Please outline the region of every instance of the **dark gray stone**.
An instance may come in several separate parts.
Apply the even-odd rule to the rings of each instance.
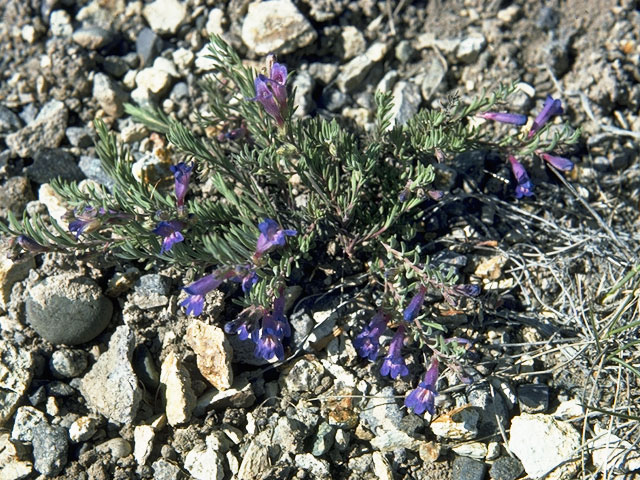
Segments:
[[[2,105],[0,105],[0,134],[10,133],[19,130],[22,126],[19,116],[9,109]]]
[[[23,158],[30,157],[43,148],[57,148],[60,144],[65,135],[68,119],[68,110],[63,102],[56,100],[52,100],[45,104],[35,118],[28,125],[13,133],[7,135],[5,142],[14,154]]]
[[[81,46],[90,50],[98,50],[108,45],[113,40],[113,34],[109,30],[96,26],[91,26],[89,27],[81,28],[75,31],[72,36],[73,41]]]
[[[522,412],[533,413],[538,413],[545,412],[549,406],[549,389],[547,385],[541,384],[526,384],[518,387],[517,392],[518,402]]]
[[[470,404],[475,407],[481,410],[480,418],[477,426],[479,435],[484,436],[498,434],[500,430],[499,423],[503,429],[508,429],[509,412],[506,404],[500,393],[494,390],[495,394],[492,396],[490,387],[487,382],[483,381],[470,385],[467,389],[467,397]]]
[[[453,462],[452,467],[452,478],[459,480],[483,480],[485,476],[485,464],[477,460],[467,457],[456,457]]]
[[[67,138],[70,144],[75,147],[83,148],[88,147],[93,145],[93,140],[91,135],[91,131],[87,128],[83,127],[68,127],[65,132]]]
[[[10,211],[20,217],[28,202],[35,199],[29,180],[25,177],[21,176],[15,176],[9,178],[4,184],[0,185],[0,216],[5,218]]]
[[[124,76],[130,68],[127,62],[124,58],[114,55],[105,57],[103,64],[103,68],[106,73],[113,77],[120,78]]]
[[[55,397],[67,397],[75,395],[76,390],[68,384],[60,381],[51,381],[47,386],[47,391],[48,395]]]
[[[34,163],[26,169],[27,176],[32,180],[40,184],[49,182],[54,179],[59,177],[65,180],[74,181],[78,181],[84,179],[84,174],[75,162],[73,155],[61,149],[48,149],[44,148],[36,152],[34,156]]]
[[[52,426],[45,422],[41,422],[33,429],[33,438],[32,443],[33,447],[34,467],[40,473],[47,476],[54,476],[61,472],[67,462],[68,446],[67,431],[64,427],[58,426]]]
[[[150,351],[145,345],[140,345],[134,350],[133,361],[133,367],[137,376],[149,390],[154,391],[158,387],[160,380],[160,375],[154,361]]]
[[[184,477],[179,466],[166,460],[161,458],[155,461],[152,465],[155,480],[180,480],[184,478]]]
[[[156,274],[149,274],[141,276],[135,285],[135,292],[141,294],[145,294],[168,295],[170,291],[170,278]]]
[[[489,471],[490,475],[493,480],[514,480],[520,476],[524,469],[522,464],[516,457],[504,456],[497,459],[493,464]]]
[[[90,341],[102,332],[110,322],[113,309],[110,300],[103,296],[101,290],[93,280],[83,277],[74,277],[68,274],[63,274],[49,277],[35,285],[30,291],[26,303],[26,317],[29,324],[38,334],[53,344],[61,344],[74,345]]]
[[[162,48],[162,40],[151,28],[143,28],[136,39],[136,50],[140,60],[141,66],[143,68],[153,63],[153,61],[160,52]]]

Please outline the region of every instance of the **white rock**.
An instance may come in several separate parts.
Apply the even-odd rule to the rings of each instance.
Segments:
[[[33,466],[31,461],[29,461],[29,455],[27,449],[21,443],[12,441],[7,431],[0,433],[0,478],[3,480],[17,480],[25,478],[33,471]]]
[[[69,14],[64,10],[56,10],[51,12],[49,22],[49,27],[50,31],[53,36],[67,37],[71,36],[73,32],[73,28],[71,22],[71,18]]]
[[[223,465],[224,457],[213,449],[202,446],[198,446],[191,450],[186,456],[184,465],[186,469],[192,476],[196,480],[222,480],[224,477],[224,470]]]
[[[478,442],[469,442],[461,444],[452,447],[452,450],[459,455],[472,458],[479,460],[484,460],[488,452],[487,447],[484,443]]]
[[[342,30],[341,34],[343,50],[344,50],[343,60],[348,60],[365,52],[366,45],[366,41],[362,31],[354,26],[345,26]]]
[[[173,351],[167,355],[161,367],[161,377],[160,381],[163,387],[166,404],[166,414],[168,422],[172,427],[186,422],[191,418],[191,414],[196,404],[196,398],[191,386],[191,379],[187,370],[182,364]]]
[[[390,465],[382,453],[377,451],[372,453],[373,467],[373,471],[375,475],[378,480],[394,480],[393,470],[392,470]]]
[[[96,451],[100,453],[106,453],[110,454],[112,458],[117,459],[124,458],[131,454],[132,450],[131,444],[126,440],[120,437],[116,437],[103,442],[95,447]]]
[[[18,349],[10,342],[4,340],[0,340],[0,392],[3,392],[0,396],[0,428],[8,421],[15,411],[23,396],[29,387],[33,376],[33,359],[31,354],[27,349],[23,348]]]
[[[509,448],[519,459],[523,465],[526,472],[531,478],[538,478],[550,472],[544,479],[548,480],[564,480],[572,477],[579,467],[579,457],[580,435],[571,425],[555,420],[552,416],[543,414],[529,414],[525,413],[512,419],[510,431]]]
[[[140,70],[136,76],[136,83],[137,87],[147,90],[152,93],[158,95],[164,94],[171,84],[171,75],[165,71],[160,70],[154,67],[149,67]]]
[[[369,47],[365,53],[357,56],[343,66],[336,80],[336,84],[341,91],[346,92],[358,87],[369,71],[375,64],[383,59],[387,52],[389,47],[386,43],[380,42],[376,42]]]
[[[66,213],[70,208],[63,198],[55,192],[49,183],[41,184],[38,194],[38,200],[47,207],[49,214],[63,229],[68,230],[68,221],[63,218]]]
[[[157,0],[152,3],[145,6],[142,11],[143,15],[152,29],[159,34],[175,34],[178,29],[186,19],[187,15],[187,9],[185,4],[177,0]]]
[[[286,54],[308,45],[316,40],[317,34],[306,18],[302,15],[293,2],[286,0],[273,0],[266,2],[258,2],[250,4],[242,28],[241,36],[244,43],[258,55],[266,55],[270,53],[279,54]]]
[[[245,452],[237,474],[235,478],[242,479],[250,479],[255,478],[258,472],[263,472],[269,468],[270,464],[269,452],[267,447],[254,440],[249,445]]]
[[[588,445],[592,452],[592,457],[594,466],[603,471],[603,478],[608,478],[607,473],[612,470],[616,472],[627,473],[640,469],[640,453],[636,447],[629,442],[622,439],[596,424],[594,427],[595,437]]]
[[[478,433],[477,426],[480,415],[476,408],[467,405],[455,409],[435,419],[430,426],[433,433],[438,436],[449,439],[464,440],[474,439]]]
[[[395,450],[399,448],[404,448],[412,450],[417,450],[420,445],[420,440],[417,439],[400,430],[385,430],[374,437],[371,441],[371,446],[382,452]]]
[[[153,67],[154,69],[165,72],[172,77],[177,78],[179,77],[175,64],[169,59],[162,57],[158,57],[154,60]]]
[[[501,10],[497,14],[497,18],[502,22],[506,24],[510,24],[518,18],[521,13],[521,7],[518,5],[510,5],[510,6]]]
[[[184,48],[179,48],[173,52],[172,55],[173,62],[180,71],[184,71],[189,69],[193,63],[195,55],[192,51]]]
[[[37,37],[36,28],[32,25],[24,25],[21,30],[21,35],[22,37],[27,43],[32,44],[36,41]]]
[[[76,443],[83,442],[91,438],[95,433],[99,424],[98,419],[88,416],[82,416],[75,420],[69,427],[69,436],[72,442]]]
[[[152,451],[153,445],[153,441],[155,437],[155,431],[153,427],[149,425],[137,425],[134,430],[134,449],[133,454],[136,461],[140,466],[144,465]]]
[[[486,38],[481,35],[472,35],[462,40],[459,45],[456,54],[457,59],[465,63],[471,63],[475,61],[486,45]]]
[[[216,326],[207,324],[199,320],[193,320],[187,329],[186,336],[186,341],[196,354],[197,365],[200,372],[211,384],[219,390],[225,390],[230,388],[233,382],[233,373],[231,365],[231,360],[233,356],[233,352],[224,331],[220,328]]]
[[[225,20],[224,15],[224,11],[219,8],[212,8],[209,13],[205,27],[206,32],[209,36],[213,34],[218,35],[222,35],[224,32],[223,24]]]
[[[303,454],[295,455],[295,465],[300,468],[308,472],[312,478],[331,478],[329,470],[329,465],[327,461],[315,457],[310,453]]]
[[[575,418],[584,415],[584,408],[580,402],[576,399],[572,399],[561,402],[553,413],[553,416],[561,420],[570,420]]]

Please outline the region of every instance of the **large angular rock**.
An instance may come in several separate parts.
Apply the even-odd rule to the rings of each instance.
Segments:
[[[188,328],[186,340],[196,354],[198,368],[201,374],[215,387],[219,390],[225,390],[230,388],[233,382],[233,372],[231,366],[231,360],[233,352],[229,343],[222,329],[213,325],[209,325],[199,320],[194,320]]]
[[[112,421],[121,424],[127,424],[132,422],[137,412],[142,395],[137,378],[133,370],[131,363],[135,342],[134,334],[128,326],[124,325],[117,328],[111,338],[108,350],[100,356],[92,368],[83,378],[81,384],[81,391],[91,407]]]
[[[254,3],[250,4],[242,28],[241,36],[244,43],[258,55],[266,55],[270,53],[279,54],[287,54],[312,43],[317,37],[317,33],[309,22],[291,1],[287,0],[271,0],[273,1]]]
[[[167,421],[172,427],[189,421],[192,413],[196,405],[196,398],[191,385],[191,379],[188,370],[184,367],[179,359],[174,352],[170,352],[165,359],[161,367],[161,375],[160,380],[163,390],[165,396]]]

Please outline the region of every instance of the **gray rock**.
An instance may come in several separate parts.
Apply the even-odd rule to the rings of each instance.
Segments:
[[[522,412],[533,413],[542,413],[547,411],[549,406],[549,389],[547,385],[541,384],[526,384],[518,387],[517,392],[519,406]]]
[[[345,65],[341,67],[341,70],[336,80],[336,84],[341,91],[348,92],[360,87],[362,82],[367,74],[375,64],[381,61],[388,51],[388,45],[380,42],[376,42],[368,48],[365,53],[357,56]]]
[[[495,460],[489,472],[492,479],[495,480],[514,480],[520,477],[524,469],[521,462],[516,457],[504,456]]]
[[[134,292],[128,300],[138,308],[144,310],[160,307],[168,304],[169,300],[168,295],[170,287],[170,279],[164,276],[155,274],[144,275],[136,282]]]
[[[98,50],[108,45],[113,40],[113,34],[109,30],[96,26],[90,26],[85,28],[81,28],[75,31],[72,35],[72,40],[76,43],[85,48],[92,50]]]
[[[187,453],[184,464],[186,470],[190,473],[194,480],[224,480],[224,458],[222,453],[210,448],[203,446],[197,446]]]
[[[184,478],[184,477],[179,466],[162,458],[161,458],[152,463],[152,468],[154,473],[153,480],[180,480]]]
[[[60,381],[52,381],[47,384],[47,392],[50,396],[57,397],[68,397],[74,395],[76,392],[76,390],[68,384]]]
[[[306,0],[305,2],[310,8],[310,16],[315,20],[319,22],[326,22],[340,15],[344,10],[348,2],[345,0]]]
[[[306,426],[299,421],[287,416],[284,416],[279,418],[273,432],[272,439],[273,444],[278,446],[283,452],[292,453],[301,453],[304,449],[304,441],[308,432]]]
[[[393,90],[393,107],[390,112],[391,116],[391,125],[404,125],[418,112],[422,99],[420,88],[412,82],[400,81],[395,86]]]
[[[54,476],[61,472],[67,462],[68,449],[67,430],[61,426],[52,426],[45,421],[37,424],[33,431],[33,437],[32,441],[34,462],[34,469],[45,476]]]
[[[444,80],[447,72],[448,66],[443,63],[444,59],[440,60],[437,56],[433,55],[426,60],[421,85],[421,92],[424,100],[429,102]]]
[[[366,48],[366,40],[362,31],[354,26],[344,26],[340,34],[341,46],[341,51],[338,52],[342,59],[346,61],[364,53]]]
[[[495,396],[492,396],[489,386],[485,381],[470,385],[467,389],[467,397],[470,404],[482,411],[477,424],[477,428],[480,435],[485,436],[493,435],[499,433],[501,429],[508,429],[509,411],[502,396],[496,392]]]
[[[68,110],[62,101],[52,100],[45,104],[34,120],[24,127],[17,131],[8,135],[5,140],[7,146],[11,149],[12,153],[24,158],[32,156],[36,152],[44,148],[57,148],[60,144],[64,137],[68,119]]]
[[[140,60],[141,67],[145,67],[151,65],[156,56],[162,51],[162,40],[151,28],[143,28],[136,38],[136,51]]]
[[[381,92],[387,92],[391,91],[393,87],[396,83],[399,77],[397,70],[389,70],[378,83],[377,88],[376,86],[376,91]]]
[[[11,439],[23,442],[32,442],[33,440],[35,428],[42,423],[48,423],[45,414],[39,410],[32,407],[24,406],[17,409],[11,434]]]
[[[472,35],[460,41],[456,54],[457,59],[467,64],[475,62],[479,55],[486,46],[486,38],[482,35]]]
[[[79,344],[90,341],[102,332],[110,322],[113,308],[109,299],[102,295],[100,288],[93,280],[83,277],[77,277],[67,274],[62,274],[46,278],[34,286],[30,291],[26,301],[26,315],[27,321],[36,332],[51,343],[73,345]]]
[[[406,63],[410,61],[415,51],[413,47],[409,41],[404,40],[399,42],[395,49],[395,57],[402,63]]]
[[[371,446],[376,449],[382,452],[391,451],[399,449],[404,449],[417,450],[421,442],[408,434],[399,430],[383,430],[382,433],[376,435],[371,441]]]
[[[457,456],[452,463],[452,478],[459,480],[483,480],[485,476],[485,466],[483,462],[466,457]]]
[[[128,63],[125,58],[114,55],[106,56],[103,62],[103,68],[106,73],[111,76],[117,78],[121,78],[128,72],[130,68]]]
[[[102,453],[107,453],[111,455],[115,459],[123,458],[131,454],[133,450],[131,444],[126,440],[120,437],[116,437],[108,440],[100,444],[95,447],[97,452]]]
[[[175,34],[187,17],[187,8],[185,4],[177,0],[157,0],[143,7],[143,15],[149,24],[153,31],[161,35],[166,34]]]
[[[81,390],[89,405],[100,413],[114,422],[127,424],[132,423],[138,409],[142,394],[132,367],[131,362],[135,340],[134,334],[128,326],[124,325],[117,328],[111,337],[108,350],[100,356],[92,368],[83,378],[81,384]]]
[[[15,176],[7,179],[3,185],[0,185],[0,217],[6,217],[10,211],[20,217],[28,202],[35,199],[29,180],[23,176]]]
[[[115,182],[106,172],[103,168],[99,159],[94,157],[86,156],[81,156],[78,166],[87,178],[105,186],[108,190],[112,190]]]
[[[52,11],[49,17],[49,29],[52,35],[62,37],[67,37],[71,36],[73,32],[73,28],[71,24],[71,16],[64,10],[61,9]]]
[[[294,114],[297,116],[305,116],[311,113],[315,105],[312,99],[312,93],[314,86],[313,78],[311,76],[307,71],[302,71],[297,73],[292,84],[292,89],[295,89],[294,104],[298,107]]]
[[[326,422],[322,422],[318,428],[318,430],[312,449],[312,454],[317,457],[326,454],[330,450],[334,443],[336,432],[336,427],[331,425]]]
[[[400,409],[396,401],[394,387],[388,386],[379,391],[375,398],[370,398],[365,406],[360,413],[360,421],[370,430],[375,434],[379,430],[395,430],[399,429],[404,414]]]
[[[30,352],[26,349],[18,349],[10,342],[4,340],[0,340],[0,391],[3,393],[0,396],[0,428],[4,425],[14,413],[19,403],[29,387],[33,376],[34,361]]]
[[[124,104],[129,96],[113,81],[105,74],[99,72],[95,74],[93,84],[93,97],[108,116],[117,117],[121,116],[124,111]]]
[[[294,363],[288,372],[282,376],[280,381],[283,387],[290,392],[303,392],[312,391],[320,386],[322,377],[324,374],[324,368],[320,362],[313,358],[303,357]]]
[[[56,148],[55,149],[43,148],[35,153],[33,164],[26,168],[26,173],[29,178],[37,183],[48,183],[52,180],[59,177],[65,180],[74,181],[82,180],[84,177],[83,173],[74,160],[74,156],[64,150]]]
[[[201,416],[209,409],[219,409],[232,406],[235,408],[247,408],[254,404],[256,397],[253,391],[252,385],[244,378],[236,378],[231,388],[223,391],[220,391],[214,388],[206,391],[202,396],[198,398],[196,406],[193,412],[195,416]]]
[[[4,134],[14,132],[18,130],[22,127],[22,123],[19,117],[14,112],[2,105],[0,105],[0,134]]]
[[[241,37],[246,46],[258,55],[265,55],[272,53],[281,55],[293,52],[298,49],[307,46],[316,40],[317,34],[313,27],[297,8],[294,3],[288,0],[273,0],[269,2],[256,2],[250,4],[242,26]]]
[[[51,357],[49,366],[51,371],[56,378],[72,378],[77,377],[83,373],[87,367],[88,364],[86,354],[83,350],[60,349],[55,351],[54,351]]]
[[[66,129],[65,134],[69,142],[72,146],[77,147],[84,148],[93,145],[93,140],[91,132],[88,128],[82,127],[70,127]]]
[[[348,96],[343,92],[337,89],[333,88],[328,88],[323,92],[322,97],[322,101],[326,109],[332,112],[337,112],[341,110],[348,101]]]
[[[312,478],[331,478],[329,467],[329,463],[327,461],[315,458],[312,454],[308,453],[296,455],[294,460],[297,467],[309,473]]]

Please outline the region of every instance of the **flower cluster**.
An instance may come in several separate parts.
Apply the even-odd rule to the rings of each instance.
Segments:
[[[161,247],[160,254],[167,253],[177,243],[184,241],[184,237],[182,232],[186,225],[184,221],[177,219],[165,220],[159,222],[153,232],[157,235],[161,236],[163,240]],[[188,165],[182,162],[171,166],[171,170],[174,175],[174,186],[176,201],[177,213],[178,217],[184,217],[185,201],[186,194],[188,190],[193,165]]]
[[[86,234],[100,229],[103,225],[114,224],[130,218],[130,215],[124,213],[106,209],[103,207],[98,207],[86,206],[84,209],[78,212],[77,211],[69,212],[75,219],[68,224],[69,231],[75,235],[77,240],[82,234]]]
[[[269,78],[261,73],[254,79],[254,84],[256,95],[248,100],[259,102],[270,116],[275,119],[279,127],[284,126],[284,120],[287,108],[287,92],[286,88],[287,74],[287,70],[285,66],[274,61],[274,57],[270,55],[266,63],[271,64]]]
[[[563,114],[562,103],[560,99],[554,99],[548,94],[542,109],[533,122],[526,136],[529,139],[533,138],[548,122],[552,117]],[[508,160],[517,183],[515,190],[515,197],[520,198],[533,195],[533,185],[525,168],[513,155],[509,155]],[[519,126],[524,125],[527,121],[527,117],[524,115],[505,112],[488,112],[478,114],[479,117],[486,119]],[[535,151],[546,162],[559,170],[566,171],[570,171],[573,167],[573,163],[566,158],[552,155],[544,152]]]

